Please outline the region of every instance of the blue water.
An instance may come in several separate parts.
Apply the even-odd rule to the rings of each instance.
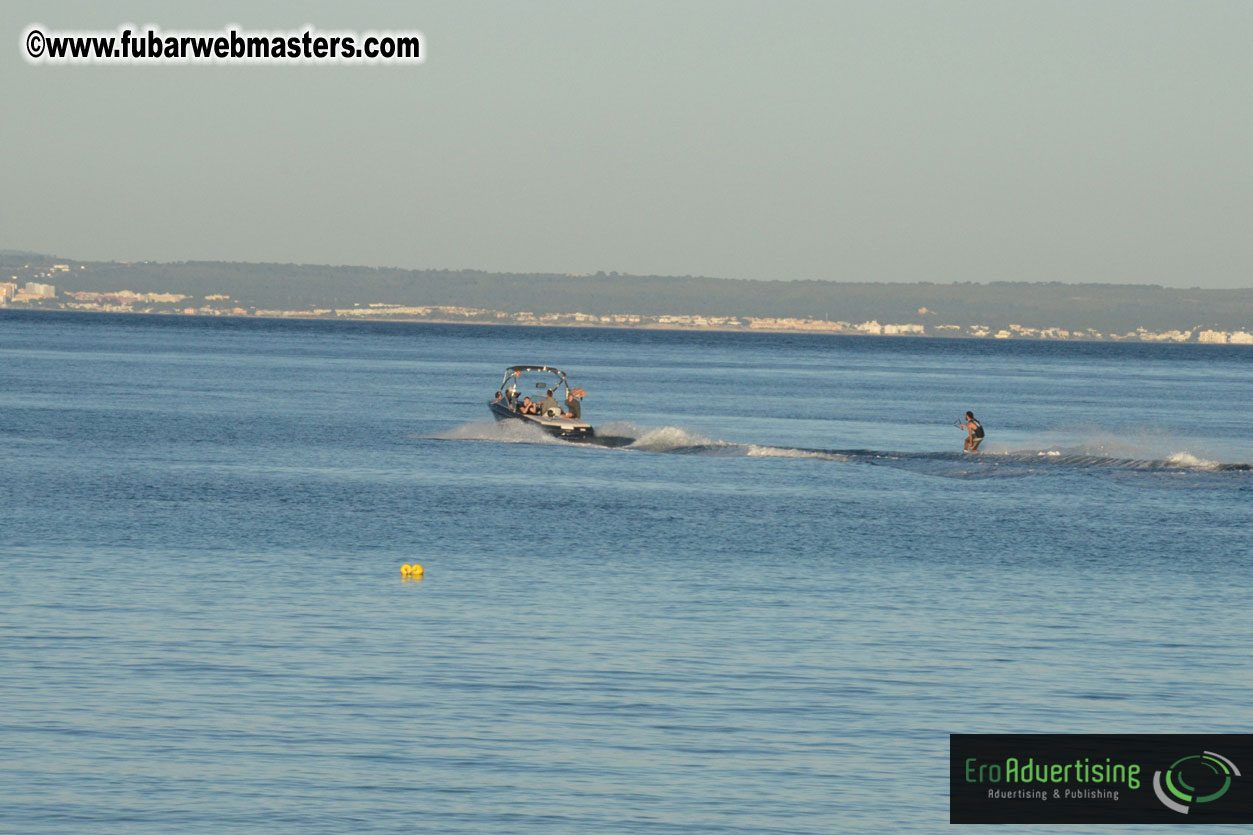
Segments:
[[[4,312],[0,327],[0,832],[573,832],[823,833],[877,829],[930,832],[946,827],[949,732],[1246,732],[1253,717],[1251,549],[1253,351],[1241,346],[1080,344],[123,317]],[[486,405],[506,364],[557,363],[587,392],[583,416],[624,446],[563,443],[489,418]],[[983,455],[963,456],[956,419],[971,408],[989,428]],[[423,563],[421,582],[401,578],[401,564]]]

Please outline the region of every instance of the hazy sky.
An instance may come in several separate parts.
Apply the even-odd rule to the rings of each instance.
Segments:
[[[0,57],[0,246],[86,259],[267,261],[572,273],[604,271],[776,279],[1101,281],[1253,288],[1253,2],[882,2],[591,2],[398,2],[4,3]],[[123,22],[174,29],[269,29],[421,30],[428,59],[421,66],[30,66],[21,57],[21,35],[34,22],[53,30],[114,29]]]

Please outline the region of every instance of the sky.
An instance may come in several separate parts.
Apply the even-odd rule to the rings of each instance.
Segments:
[[[1218,288],[1253,287],[1253,3],[1139,0],[1020,2],[833,1],[491,2],[22,2],[0,9],[0,247],[86,260],[223,260],[526,272],[647,274],[850,281],[1040,281],[1138,283]],[[393,66],[30,65],[21,57],[25,29],[112,31],[127,23],[170,30],[294,30],[419,30],[425,38],[425,63]]]

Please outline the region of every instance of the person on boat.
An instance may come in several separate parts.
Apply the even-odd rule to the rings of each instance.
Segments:
[[[561,414],[564,417],[577,420],[581,419],[581,404],[573,391],[567,391],[566,404],[567,410]]]
[[[498,390],[495,394],[495,396],[492,402],[494,403],[498,403],[502,400],[503,396],[503,392]]]
[[[985,436],[984,428],[971,411],[966,411],[966,423],[959,423],[959,427],[968,430],[968,436],[964,443],[964,451],[969,452],[977,452],[979,447]]]
[[[523,399],[518,410],[519,413],[525,415],[533,414],[537,412],[537,410],[530,397],[526,395]]]
[[[553,390],[549,388],[546,392],[546,396],[540,404],[538,408],[538,413],[547,416],[557,415],[561,413],[560,403],[553,397]]]

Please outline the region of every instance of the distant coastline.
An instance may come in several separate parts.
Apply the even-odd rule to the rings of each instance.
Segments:
[[[384,270],[371,268],[207,262],[154,263],[82,262],[24,253],[0,253],[0,308],[115,313],[357,321],[397,321],[528,326],[1050,340],[1253,344],[1253,290],[1166,289],[1160,286],[999,282],[991,284],[883,284],[824,281],[769,282],[711,278],[608,275],[579,276],[494,274],[475,271]]]
[[[982,335],[952,331],[933,333],[876,333],[854,329],[828,329],[818,326],[799,328],[761,326],[695,325],[647,323],[639,324],[621,324],[580,321],[517,321],[443,317],[372,316],[367,317],[328,315],[305,311],[261,311],[254,313],[212,313],[142,310],[98,310],[48,306],[0,305],[0,311],[53,312],[88,315],[96,314],[169,318],[208,319],[233,318],[264,321],[325,321],[376,323],[404,323],[510,327],[544,327],[617,330],[648,330],[666,332],[701,332],[736,333],[837,335],[860,337],[1027,340],[1038,341],[1099,342],[1145,342],[1152,343],[1253,345],[1253,334],[1236,332],[1235,339],[1214,337],[1165,339],[1153,334],[1146,338],[1140,334],[1087,335],[1076,332],[1066,337],[1038,336],[1022,333],[1006,335]],[[1233,336],[1219,332],[1218,336]]]

